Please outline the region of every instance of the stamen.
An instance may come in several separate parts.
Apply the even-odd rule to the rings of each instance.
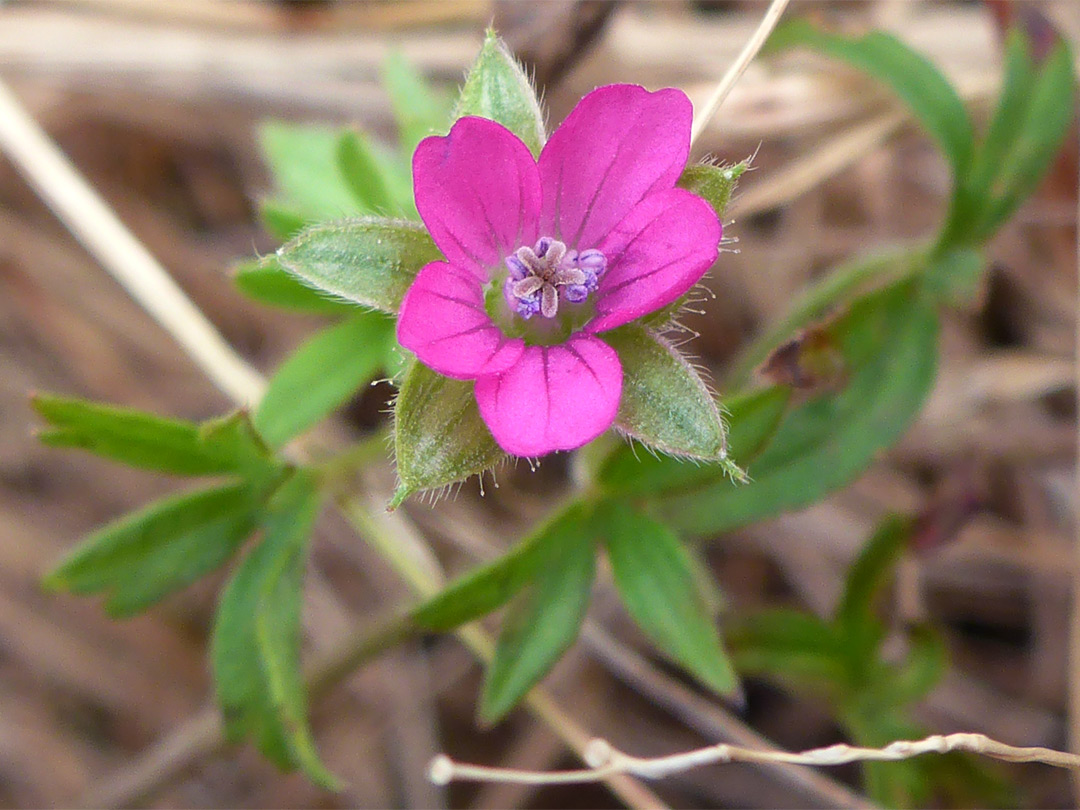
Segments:
[[[530,318],[538,312],[546,318],[556,317],[561,299],[573,305],[585,301],[590,293],[597,289],[599,280],[606,268],[606,258],[601,251],[593,249],[583,251],[569,250],[563,242],[550,237],[541,237],[534,247],[522,246],[505,260],[509,273],[504,289],[507,302],[518,315],[526,319]]]

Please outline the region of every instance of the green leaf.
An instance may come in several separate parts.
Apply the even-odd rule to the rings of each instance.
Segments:
[[[290,208],[287,204],[272,200],[262,200],[259,205],[260,218],[264,226],[270,234],[283,241],[287,241],[297,235],[306,225],[311,224],[303,215]]]
[[[376,376],[382,366],[387,341],[393,338],[394,322],[380,313],[360,310],[338,323],[321,330],[299,347],[275,372],[255,413],[255,426],[271,445],[277,447],[316,424],[345,403],[361,388]]]
[[[383,81],[390,98],[398,126],[402,150],[410,157],[422,138],[435,134],[445,134],[449,118],[450,108],[448,101],[437,95],[399,50],[393,50],[383,64]]]
[[[531,83],[522,67],[494,31],[489,28],[479,54],[468,74],[453,115],[455,120],[465,116],[480,116],[500,123],[520,138],[534,155],[538,156],[546,140],[542,111]]]
[[[545,675],[576,639],[589,602],[595,571],[595,557],[592,525],[588,522],[574,518],[561,521],[549,529],[542,559],[539,563],[532,583],[513,603],[504,622],[492,662],[487,670],[479,715],[486,722],[497,722]]]
[[[727,458],[725,429],[716,403],[701,377],[668,341],[640,326],[629,325],[605,334],[602,338],[618,352],[623,369],[623,389],[615,424],[618,430],[652,448],[668,454],[718,462]]]
[[[971,301],[976,295],[987,265],[981,253],[974,249],[962,248],[953,248],[931,258],[923,274],[925,290],[936,298],[946,304],[961,304]]]
[[[199,428],[200,440],[214,452],[232,458],[236,470],[254,486],[270,486],[285,468],[285,463],[277,457],[256,430],[249,413],[241,409],[221,417],[204,422]]]
[[[480,415],[473,392],[474,382],[450,379],[440,375],[415,361],[405,375],[395,405],[395,453],[399,485],[390,507],[395,507],[411,494],[422,490],[446,486],[487,470],[506,459],[507,455],[495,442]]]
[[[769,50],[806,46],[826,55],[843,61],[886,84],[905,102],[942,149],[952,168],[955,181],[959,183],[966,177],[971,164],[974,146],[974,134],[972,124],[962,101],[952,86],[931,62],[892,35],[877,31],[856,37],[848,37],[821,30],[805,19],[795,19],[780,24],[769,40]]]
[[[884,520],[861,551],[849,570],[846,578],[844,591],[837,609],[835,620],[839,633],[849,638],[857,636],[860,628],[877,621],[873,611],[875,598],[891,577],[911,533],[911,521],[893,514]]]
[[[124,616],[139,612],[174,591],[184,587],[223,564],[255,528],[258,503],[253,491],[245,484],[232,484],[183,494],[162,500],[105,526],[88,536],[44,581],[45,587],[82,594],[107,592],[106,610],[115,615]]]
[[[479,618],[502,606],[537,577],[546,562],[550,562],[559,550],[568,544],[567,539],[578,535],[591,518],[590,507],[576,503],[550,519],[499,559],[471,571],[446,587],[443,591],[413,611],[413,619],[418,626],[432,631],[447,631]]]
[[[1075,116],[1077,88],[1072,57],[1067,42],[1059,38],[1032,87],[1021,122],[1020,130],[1002,159],[990,189],[993,199],[984,216],[978,236],[985,239],[996,230],[1036,188],[1048,171]]]
[[[597,472],[597,481],[609,492],[622,495],[661,495],[708,482],[723,482],[727,475],[719,466],[641,453],[634,446],[624,445],[607,456]],[[723,403],[730,426],[728,439],[731,457],[741,463],[748,463],[770,439],[784,415],[791,392],[786,387],[774,386],[726,398]]]
[[[378,153],[363,133],[347,129],[340,136],[337,147],[337,157],[340,173],[356,201],[359,210],[365,213],[386,216],[400,213],[391,194],[387,177],[389,158]]]
[[[311,532],[320,507],[318,488],[307,474],[297,473],[276,493],[265,519],[265,537],[245,559],[223,593],[212,636],[211,653],[217,697],[224,713],[226,737],[235,743],[250,735],[262,753],[282,769],[301,768],[315,783],[336,790],[337,782],[318,760],[306,718],[306,700],[300,668],[300,615],[302,582]]]
[[[860,257],[836,267],[800,294],[782,319],[744,350],[726,380],[726,385],[737,389],[749,383],[754,371],[777,347],[795,337],[797,332],[854,300],[858,294],[866,295],[870,288],[881,288],[902,278],[915,275],[925,268],[927,250],[905,245],[873,255]]]
[[[678,187],[688,190],[708,201],[722,221],[731,197],[740,178],[749,167],[749,160],[733,165],[717,165],[706,163],[701,163],[687,166],[677,182]]]
[[[300,312],[332,315],[353,313],[358,309],[356,304],[335,298],[300,281],[281,266],[277,256],[268,256],[261,259],[242,262],[233,269],[233,281],[237,288],[248,297],[267,305]]]
[[[259,136],[260,144],[280,193],[277,204],[298,214],[308,221],[315,222],[337,219],[362,212],[339,169],[338,150],[340,130],[328,126],[277,122],[267,122],[260,127]]]
[[[396,313],[405,294],[419,270],[428,263],[439,260],[443,257],[422,225],[408,221],[368,217],[312,227],[281,248],[277,255],[282,266],[307,284],[334,296],[387,312]]]
[[[844,316],[828,326],[844,358],[849,382],[840,392],[823,394],[787,414],[768,447],[749,465],[750,485],[735,488],[723,481],[712,481],[667,498],[658,505],[663,519],[678,530],[697,535],[715,534],[813,503],[846,484],[863,471],[880,451],[895,442],[916,416],[933,383],[936,368],[938,321],[936,312],[914,283],[905,282],[858,300]]]
[[[908,633],[909,648],[904,660],[899,667],[894,669],[892,677],[882,679],[873,685],[882,695],[883,699],[896,706],[904,706],[924,698],[940,681],[948,665],[947,652],[942,637],[929,626],[915,626]]]
[[[1020,26],[1009,29],[1005,45],[1005,64],[1002,89],[994,115],[976,154],[969,183],[974,194],[980,199],[986,198],[995,175],[1001,170],[1006,153],[1017,138],[1024,124],[1024,114],[1028,106],[1036,76],[1029,37]]]
[[[36,394],[31,400],[32,407],[52,426],[39,434],[40,441],[48,446],[80,449],[131,466],[178,475],[199,476],[237,472],[238,466],[233,455],[218,448],[209,446],[201,439],[199,425],[190,421],[167,419],[136,410],[114,407],[82,400]]]
[[[603,512],[603,521],[600,525],[619,594],[628,611],[645,633],[666,653],[703,683],[719,693],[730,695],[738,691],[737,679],[722,646],[717,628],[696,584],[692,566],[686,551],[672,531],[662,524],[621,504],[612,504]]]
[[[787,609],[776,609],[743,617],[728,631],[727,638],[736,667],[742,675],[764,676],[775,682],[832,695],[845,693],[849,687],[848,677],[839,637],[833,627],[815,616]]]

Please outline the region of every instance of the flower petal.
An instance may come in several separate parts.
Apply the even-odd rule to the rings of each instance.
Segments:
[[[715,212],[707,202],[688,191],[672,189],[645,197],[604,239],[599,247],[608,259],[608,269],[601,278],[596,296],[596,318],[586,326],[588,332],[599,332],[622,325],[669,304],[694,286],[717,258],[722,228]]]
[[[486,119],[466,116],[458,120],[446,137],[428,137],[420,143],[413,157],[414,191],[418,210],[434,241],[452,264],[472,270],[478,276],[487,279],[491,269],[501,264],[503,259],[522,244],[534,244],[541,197],[538,172],[533,157],[522,141],[500,124]]]
[[[614,85],[598,88],[583,98],[545,145],[538,163],[544,196],[540,233],[562,239],[570,248],[590,249],[646,195],[673,187],[685,166],[689,151],[692,106],[685,94],[675,88],[651,92],[635,85]]]
[[[445,376],[461,379],[473,379],[481,375],[498,373],[506,370],[519,358],[524,347],[522,339],[508,339],[492,321],[485,308],[481,285],[471,272],[445,262],[433,262],[422,269],[407,292],[402,303],[396,334],[401,345],[415,353],[425,365]]]
[[[514,365],[502,374],[482,377],[477,380],[475,394],[481,415],[499,445],[510,454],[527,457],[580,447],[598,436],[612,424],[617,413],[622,387],[622,370],[617,353],[596,337],[579,334],[560,345],[527,347]]]

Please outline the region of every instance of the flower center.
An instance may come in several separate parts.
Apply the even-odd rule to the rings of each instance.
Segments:
[[[510,272],[504,286],[505,299],[512,310],[526,320],[537,314],[550,320],[557,316],[561,302],[576,304],[584,302],[597,287],[599,279],[606,268],[606,258],[600,250],[591,249],[580,252],[568,249],[564,243],[550,237],[541,237],[534,247],[522,246],[504,260]]]

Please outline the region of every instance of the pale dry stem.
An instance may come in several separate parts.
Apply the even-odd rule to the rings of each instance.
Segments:
[[[933,735],[919,741],[896,741],[882,748],[867,748],[841,744],[795,753],[759,750],[726,744],[720,744],[674,755],[654,758],[640,758],[623,753],[601,738],[592,740],[586,749],[585,758],[590,767],[583,770],[546,772],[496,768],[455,762],[445,755],[436,756],[429,767],[429,777],[439,785],[454,781],[487,782],[506,782],[535,785],[573,784],[594,782],[619,774],[629,774],[645,779],[659,779],[705,765],[733,763],[782,763],[811,766],[834,766],[866,761],[899,761],[926,754],[941,754],[957,751],[972,753],[1010,762],[1034,762],[1075,770],[1080,769],[1080,755],[1039,747],[1016,747],[993,740],[981,734],[957,733],[946,735]]]

